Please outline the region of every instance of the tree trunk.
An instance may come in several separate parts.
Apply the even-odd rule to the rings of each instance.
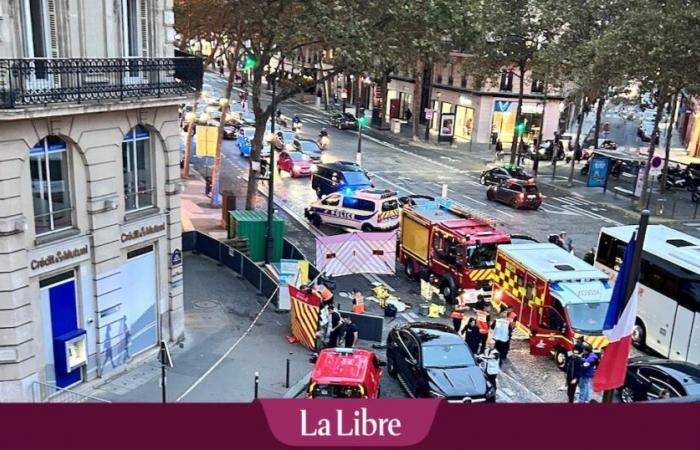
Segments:
[[[581,104],[581,110],[580,114],[578,118],[578,125],[577,132],[574,145],[574,151],[572,155],[571,154],[570,170],[568,178],[568,183],[569,187],[573,186],[573,180],[575,168],[575,155],[576,151],[580,146],[580,137],[582,129],[582,126],[585,115],[584,111],[586,110],[585,103],[585,98],[582,97]]]
[[[414,89],[412,107],[413,116],[412,117],[412,140],[418,140],[418,131],[421,114],[420,109],[423,85],[423,80],[425,68],[425,62],[419,61],[416,67],[416,74],[414,78]],[[430,121],[427,121],[426,126],[430,126]]]
[[[605,98],[602,94],[598,99],[594,132],[594,148],[598,148],[598,145],[600,133],[600,128],[603,108],[605,104]]]
[[[656,139],[659,129],[659,125],[663,112],[666,97],[660,95],[657,105],[657,111],[655,116],[650,145],[643,177],[642,192],[638,204],[640,210],[645,208],[650,198],[651,192],[647,192],[649,188],[649,169],[651,164],[651,160],[653,159],[656,146]]]
[[[195,116],[195,120],[189,123],[188,122],[187,133],[185,140],[185,145],[184,162],[182,171],[181,176],[184,180],[189,178],[189,171],[191,152],[191,146],[193,133],[194,123],[197,121]],[[196,109],[198,100],[200,95],[200,91],[197,91],[194,97],[192,105],[192,113],[196,115]],[[185,111],[185,120],[187,114]]]
[[[668,167],[670,155],[670,150],[672,138],[672,132],[674,124],[677,104],[680,91],[678,90],[672,98],[672,108],[668,126],[665,147],[665,155],[663,168],[662,173],[662,177],[660,189],[662,190],[666,190],[667,177]]]
[[[388,124],[386,120],[386,115],[388,107],[388,75],[385,73],[382,78],[381,86],[382,92],[382,96],[380,112],[380,129],[384,130],[388,129]]]
[[[516,156],[518,148],[518,135],[517,126],[520,120],[522,112],[522,108],[524,93],[524,86],[525,68],[522,66],[520,66],[519,71],[520,72],[519,83],[518,103],[517,107],[515,125],[513,133],[513,141],[511,145],[511,151],[510,164],[515,165],[516,160]]]
[[[251,143],[251,149],[246,198],[246,209],[251,210],[255,209],[256,205],[259,172],[254,170],[253,166],[253,162],[259,163],[266,123],[269,116],[262,108],[261,103],[261,85],[263,72],[261,68],[257,67],[252,72],[252,78],[251,93],[253,106],[253,110],[256,119],[255,124],[255,134]]]

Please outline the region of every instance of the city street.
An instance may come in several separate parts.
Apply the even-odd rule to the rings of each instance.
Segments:
[[[528,235],[545,242],[548,234],[566,231],[573,240],[578,257],[595,245],[600,227],[634,223],[638,213],[604,205],[588,199],[578,192],[571,193],[558,188],[540,184],[547,199],[538,211],[518,210],[486,201],[485,188],[477,182],[483,170],[494,165],[488,149],[470,151],[467,147],[428,149],[417,146],[395,144],[370,133],[362,142],[362,162],[377,187],[396,190],[400,195],[413,194],[441,195],[442,184],[447,184],[450,197],[479,212],[495,219],[501,228],[510,233]],[[510,361],[505,364],[498,401],[565,401],[565,392],[561,389],[563,376],[550,359],[530,356],[527,340],[514,340]],[[278,212],[287,218],[287,235],[306,255],[315,256],[314,235],[343,233],[343,229],[326,226],[317,231],[303,216],[303,209],[317,198],[308,178],[293,179],[284,174],[276,178],[275,193]],[[355,131],[340,131],[328,126],[325,114],[301,103],[290,101],[280,106],[283,114],[290,117],[298,113],[302,119],[304,137],[315,139],[322,127],[328,129],[331,141],[329,154],[333,160],[355,161],[358,135]],[[340,299],[354,287],[368,293],[374,282],[380,281],[394,289],[396,295],[408,304],[417,305],[420,301],[418,284],[405,279],[402,268],[397,262],[397,276],[353,276],[339,282]],[[237,178],[247,178],[248,160],[240,156],[233,141],[223,142],[221,190],[225,189]],[[223,80],[207,73],[205,89],[214,99],[223,92]],[[395,379],[385,376],[382,385],[383,396],[406,396]],[[398,322],[422,320],[414,311],[399,314]],[[194,165],[204,172],[202,160],[195,160]],[[397,323],[385,323],[385,334]],[[377,305],[371,305],[370,312],[381,313]],[[260,188],[266,192],[264,182]]]

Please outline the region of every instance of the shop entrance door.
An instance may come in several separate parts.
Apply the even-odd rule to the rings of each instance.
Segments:
[[[124,293],[124,315],[120,324],[119,334],[124,345],[121,351],[121,361],[126,362],[134,355],[144,350],[151,348],[157,344],[157,316],[156,302],[157,298],[156,287],[157,273],[154,247],[150,245],[127,253],[127,263],[122,270],[123,281],[122,286]]]
[[[65,388],[82,381],[82,371],[80,367],[68,372],[61,369],[65,366],[65,361],[58,361],[56,355],[61,354],[54,346],[54,340],[58,337],[74,331],[78,328],[78,318],[75,277],[72,271],[42,281],[40,284],[41,288],[40,294],[42,310],[42,317],[45,343],[44,348],[45,359],[47,366],[47,381],[61,388]],[[48,364],[54,364],[50,368]]]

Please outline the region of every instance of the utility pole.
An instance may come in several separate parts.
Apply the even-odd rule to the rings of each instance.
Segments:
[[[575,155],[580,147],[580,137],[584,118],[587,113],[588,106],[587,105],[586,97],[582,95],[581,104],[581,108],[580,115],[578,119],[578,126],[577,133],[574,146],[573,147],[573,152],[571,156],[570,172],[568,178],[568,185],[569,187],[573,186],[573,180],[575,168]],[[597,143],[593,146],[597,148]]]
[[[641,212],[638,229],[636,235],[636,241],[632,260],[630,276],[627,280],[622,280],[618,279],[619,282],[626,282],[625,296],[622,304],[619,309],[621,314],[625,308],[636,287],[639,276],[643,249],[645,238],[650,216],[650,211],[646,209]],[[604,391],[603,400],[604,403],[612,403],[614,393],[614,389]]]
[[[275,152],[274,143],[275,125],[276,103],[276,80],[274,76],[272,78],[272,96],[271,105],[272,109],[271,132],[273,137],[270,143],[270,149],[268,173],[268,192],[267,215],[265,264],[271,263],[273,254],[273,229],[274,193],[274,158]]]
[[[358,102],[358,115],[357,119],[358,129],[359,134],[358,135],[357,150],[356,159],[356,163],[361,166],[362,162],[362,130],[364,127],[367,120],[365,117],[365,109],[360,107]]]

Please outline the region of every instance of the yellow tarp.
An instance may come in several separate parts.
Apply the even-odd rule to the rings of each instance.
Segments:
[[[196,130],[196,155],[201,156],[216,157],[216,149],[218,134],[218,127],[208,126],[203,126],[199,125]]]

